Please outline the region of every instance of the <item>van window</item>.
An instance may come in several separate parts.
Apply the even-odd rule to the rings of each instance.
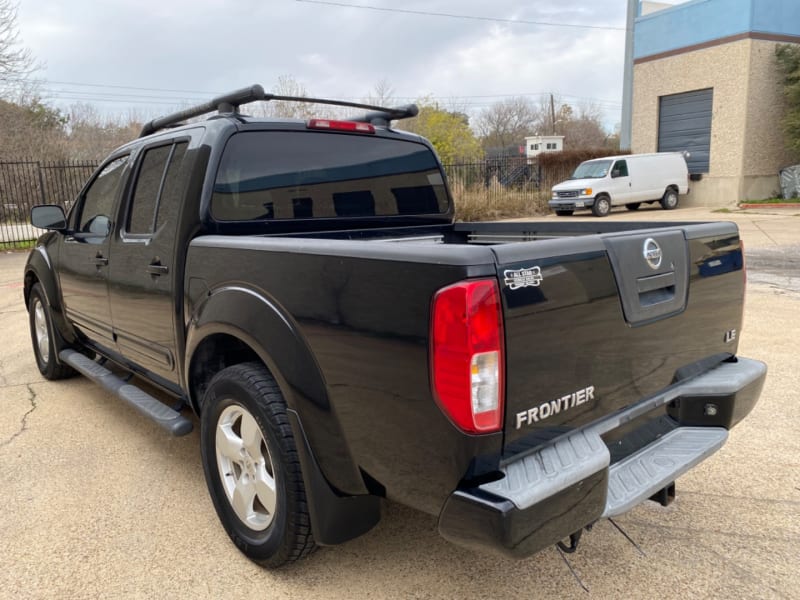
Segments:
[[[607,174],[612,161],[608,160],[596,160],[582,163],[578,166],[570,178],[571,179],[598,178],[603,178]]]
[[[617,177],[629,176],[626,160],[618,160],[613,167],[612,171],[618,171]]]

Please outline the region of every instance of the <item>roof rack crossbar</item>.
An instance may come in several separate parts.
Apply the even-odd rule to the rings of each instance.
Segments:
[[[380,126],[388,126],[390,121],[414,117],[418,114],[418,107],[414,104],[389,108],[368,104],[329,99],[292,96],[285,96],[265,93],[261,85],[256,84],[217,97],[205,103],[154,119],[145,124],[139,137],[147,136],[159,130],[192,118],[216,111],[220,113],[236,113],[240,105],[260,100],[267,101],[273,100],[284,101],[322,104],[365,109],[369,112],[347,119],[352,121],[369,123]]]
[[[201,115],[216,111],[223,112],[234,112],[242,104],[264,99],[265,94],[262,86],[257,84],[249,87],[240,89],[217,97],[205,103],[154,119],[144,125],[139,137],[143,137],[164,128]]]

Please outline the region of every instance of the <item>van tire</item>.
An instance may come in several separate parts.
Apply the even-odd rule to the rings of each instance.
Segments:
[[[570,216],[572,215],[574,211],[572,210],[556,210],[555,213],[558,216]]]
[[[626,208],[631,211],[635,211],[639,209],[641,203],[637,202],[633,203],[626,204]]]
[[[605,194],[601,194],[596,197],[594,203],[592,207],[592,213],[597,217],[605,217],[610,213],[611,209],[611,202],[609,197]]]
[[[678,207],[679,199],[677,191],[672,188],[668,188],[665,193],[660,202],[663,209],[668,210],[672,210]]]

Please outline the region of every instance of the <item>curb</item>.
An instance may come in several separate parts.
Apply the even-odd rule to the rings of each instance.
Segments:
[[[747,203],[741,203],[737,206],[741,209],[769,208],[791,208],[800,209],[800,203],[753,203],[755,204]]]

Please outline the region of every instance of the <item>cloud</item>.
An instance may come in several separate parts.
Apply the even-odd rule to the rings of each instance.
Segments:
[[[20,8],[21,37],[39,59],[47,63],[46,79],[70,84],[43,84],[44,97],[62,106],[81,98],[98,102],[105,110],[127,111],[126,102],[144,112],[163,113],[170,103],[202,100],[208,97],[195,91],[222,92],[260,81],[269,90],[280,75],[291,74],[313,94],[352,98],[366,97],[379,80],[389,81],[397,96],[414,97],[430,93],[445,98],[543,92],[616,100],[620,99],[625,32],[507,24],[310,4],[288,0],[226,2],[222,0],[194,2],[187,0],[109,0],[99,9],[95,1],[75,0],[67,4],[54,0],[26,0]],[[527,20],[624,26],[625,3],[609,0],[561,0],[547,3],[524,0],[496,0],[491,3],[447,0],[411,0],[403,4],[403,9]],[[188,93],[175,93],[70,85],[80,83],[181,90]],[[496,98],[462,100],[475,110]],[[368,4],[387,7],[397,6],[387,0],[369,0]]]

